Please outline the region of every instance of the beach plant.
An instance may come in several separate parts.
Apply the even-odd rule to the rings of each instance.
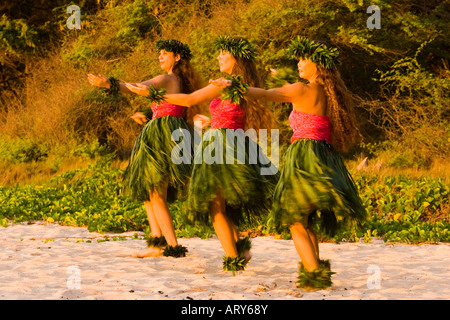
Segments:
[[[42,144],[36,142],[29,138],[25,137],[19,138],[20,137],[15,138],[4,135],[0,135],[0,160],[4,160],[13,163],[19,163],[36,161],[40,161],[46,159],[48,155],[48,147]]]
[[[135,202],[121,192],[121,185],[123,170],[112,167],[111,157],[97,155],[97,161],[83,169],[70,170],[40,185],[16,185],[8,187],[0,186],[0,225],[6,227],[12,223],[31,221],[40,221],[70,226],[86,227],[89,231],[106,232],[142,231],[148,235],[149,229],[145,210],[141,203]],[[320,241],[358,241],[371,242],[375,237],[387,242],[422,243],[450,242],[450,225],[449,221],[450,201],[450,186],[438,178],[413,178],[402,175],[380,177],[373,174],[352,174],[359,191],[363,203],[369,215],[361,228],[356,231],[343,229],[332,238],[321,237]],[[212,227],[199,226],[190,220],[183,199],[178,199],[169,206],[172,215],[177,237],[193,237],[208,238],[215,233]],[[248,230],[257,231],[259,235],[275,234],[284,239],[291,239],[288,228],[276,231],[269,214],[254,221],[247,221],[239,228],[243,231]],[[81,154],[87,151],[80,150]]]

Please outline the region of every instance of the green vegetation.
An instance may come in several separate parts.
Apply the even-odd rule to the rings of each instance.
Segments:
[[[108,232],[121,232],[133,230],[149,232],[146,212],[142,204],[132,201],[125,195],[121,194],[121,184],[122,170],[112,168],[111,163],[107,157],[102,157],[94,164],[82,170],[78,169],[69,171],[52,179],[43,185],[37,186],[30,185],[9,187],[0,187],[0,225],[7,226],[9,219],[14,223],[33,220],[39,220],[47,222],[57,222],[63,225],[74,226],[86,226],[89,231]],[[171,205],[171,210],[174,215],[174,222],[179,236],[191,236],[208,237],[212,235],[212,230],[189,225],[182,205],[179,201]]]
[[[369,219],[359,232],[344,231],[328,241],[368,239],[375,237],[403,242],[448,241],[450,171],[446,165],[450,158],[450,111],[449,32],[449,1],[389,0],[284,0],[276,2],[269,0],[208,0],[204,1],[146,0],[83,0],[73,4],[63,0],[17,0],[0,7],[0,173],[0,224],[6,226],[9,221],[40,220],[87,227],[99,231],[149,230],[143,204],[133,202],[120,192],[121,175],[140,127],[129,118],[134,112],[148,107],[148,100],[134,95],[108,96],[88,83],[86,73],[117,77],[120,81],[141,82],[161,73],[154,44],[157,40],[174,38],[189,44],[193,54],[192,63],[205,81],[219,76],[214,40],[220,35],[245,36],[256,48],[258,73],[266,86],[280,85],[280,80],[295,81],[296,61],[286,57],[286,49],[292,38],[299,36],[325,41],[339,49],[340,72],[354,99],[363,139],[346,157],[369,213]],[[214,231],[193,225],[187,220],[182,201],[178,201],[171,206],[178,235],[209,237]],[[287,120],[291,105],[271,103],[269,106],[277,117],[280,130],[280,156],[287,147],[291,133]],[[379,5],[381,12],[381,29],[370,30],[366,26],[368,5]],[[79,5],[81,13],[81,29],[68,29],[66,8],[71,4]],[[267,218],[243,228],[257,234],[273,234],[275,230]],[[367,156],[370,164],[365,170],[356,171],[357,164]],[[270,68],[280,69],[279,79],[270,78]],[[290,237],[285,230],[277,230],[283,238]]]
[[[133,201],[121,193],[121,180],[122,170],[113,168],[110,161],[103,157],[93,165],[81,170],[72,170],[56,177],[41,186],[30,186],[0,187],[0,224],[7,227],[9,219],[15,223],[32,220],[39,220],[47,222],[57,222],[63,225],[76,226],[86,226],[89,231],[108,232],[143,231],[148,234],[148,224],[145,210],[142,204]],[[418,242],[450,242],[450,236],[448,215],[450,210],[450,187],[438,179],[427,178],[415,179],[404,176],[380,178],[373,175],[359,175],[356,180],[363,202],[370,216],[361,229],[355,233],[349,230],[340,233],[331,239],[321,239],[327,241],[357,240],[361,238],[368,242],[372,237],[380,237],[387,241]],[[213,234],[214,230],[193,224],[188,218],[182,202],[177,200],[170,207],[178,237],[196,236],[207,238]],[[279,233],[285,238],[290,237],[287,230],[274,230],[268,215],[256,223],[244,225],[242,229],[252,231],[263,235]]]
[[[356,236],[362,237],[367,241],[372,236],[380,236],[386,240],[411,242],[436,241],[446,242],[450,241],[449,222],[448,218],[450,209],[450,186],[446,184],[439,178],[426,178],[416,179],[405,176],[389,177],[382,178],[362,175],[356,179],[363,202],[369,213],[369,219],[365,224],[363,229]]]

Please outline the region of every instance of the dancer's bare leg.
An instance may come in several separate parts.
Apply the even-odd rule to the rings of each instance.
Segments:
[[[318,258],[316,254],[314,246],[308,233],[306,229],[303,224],[299,222],[296,222],[290,226],[290,230],[293,238],[295,247],[298,253],[303,264],[307,271],[311,271],[319,267],[318,262]],[[308,221],[304,221],[305,225]]]
[[[150,201],[145,201],[144,206],[146,210],[149,223],[151,231],[151,236],[156,237],[160,237],[161,235],[161,230],[157,222],[155,214],[154,214],[152,205]],[[144,250],[131,254],[133,255],[131,256],[141,258],[148,257],[157,256],[161,254],[159,249],[153,247],[149,247]]]
[[[229,216],[225,214],[225,217],[227,220],[228,225],[230,226],[233,232],[233,238],[236,243],[239,239],[239,232],[236,228],[232,220]],[[252,257],[250,250],[247,250],[242,253],[242,255],[246,261],[250,261],[250,260]]]
[[[150,195],[151,203],[155,214],[156,220],[169,246],[174,246],[178,245],[177,239],[175,233],[172,217],[170,212],[166,201],[167,195],[168,182],[163,182],[161,186],[161,192],[156,191],[158,190],[153,190]]]
[[[238,238],[238,234],[230,218],[226,215],[225,208],[225,200],[222,195],[221,192],[217,192],[215,200],[211,203],[210,208],[210,214],[212,218],[212,221],[215,232],[224,250],[226,256],[231,257],[237,257],[238,255],[236,247],[236,242]]]
[[[145,200],[144,205],[146,209],[148,219],[150,226],[151,231],[151,235],[154,237],[160,237],[162,233],[161,234],[161,230],[157,222],[156,217],[153,211],[153,207],[150,201],[146,201]]]
[[[312,243],[314,247],[315,252],[318,260],[319,258],[320,260],[319,251],[319,243],[315,232],[311,226],[308,226],[307,231]]]
[[[316,234],[313,229],[311,225],[309,220],[310,216],[308,218],[308,224],[307,231],[315,250],[317,257],[318,260],[319,258],[319,247],[318,240]],[[310,209],[311,213],[313,213],[317,210],[315,206],[311,205],[310,204]]]
[[[228,220],[228,224],[231,228],[233,233],[233,238],[236,243],[239,239],[239,232],[236,228],[233,221],[232,220],[228,215],[225,215],[227,220]]]

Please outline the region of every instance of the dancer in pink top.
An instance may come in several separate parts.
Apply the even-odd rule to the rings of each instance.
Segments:
[[[195,150],[194,163],[191,177],[187,204],[192,220],[208,225],[211,221],[225,253],[222,269],[234,272],[243,269],[250,258],[250,242],[248,238],[239,239],[238,225],[247,220],[257,219],[270,211],[272,195],[278,176],[278,169],[267,175],[262,174],[263,168],[272,167],[270,162],[261,151],[251,154],[251,150],[260,150],[256,142],[244,135],[244,131],[251,128],[257,131],[262,128],[271,129],[273,122],[271,111],[254,99],[227,97],[218,86],[211,84],[190,94],[167,94],[164,99],[171,103],[187,107],[204,102],[210,102],[211,121],[203,118],[205,126],[210,125],[210,129],[205,132],[199,147]],[[243,91],[243,83],[254,86],[259,86],[259,80],[256,73],[255,58],[255,49],[245,38],[219,37],[216,41],[216,47],[220,52],[218,58],[220,71],[236,77],[233,86]],[[239,160],[239,152],[244,156]]]
[[[89,81],[94,85],[106,88],[109,94],[126,93],[134,93],[146,96],[151,103],[151,107],[144,113],[139,112],[131,116],[135,121],[145,125],[135,142],[128,166],[125,171],[123,184],[126,192],[130,194],[133,199],[144,202],[151,230],[151,234],[147,242],[148,246],[145,250],[132,254],[136,257],[145,257],[162,255],[179,257],[185,255],[187,249],[179,245],[176,237],[172,220],[168,205],[179,197],[187,187],[191,169],[190,163],[175,164],[171,158],[171,151],[177,144],[172,139],[172,133],[177,130],[181,132],[192,132],[193,116],[199,112],[199,108],[195,107],[188,111],[185,107],[171,104],[164,101],[160,98],[164,92],[175,93],[189,93],[199,88],[199,81],[190,62],[191,52],[188,46],[176,40],[160,40],[155,44],[159,54],[160,66],[166,73],[140,83],[120,83],[117,79],[100,76],[89,75]],[[186,143],[191,140],[191,134],[185,134],[182,138],[182,143]]]
[[[321,42],[298,38],[290,44],[289,52],[299,59],[298,66],[300,77],[308,80],[308,84],[300,82],[268,90],[257,88],[248,88],[247,96],[252,98],[278,102],[290,102],[294,106],[288,120],[293,132],[291,144],[286,153],[282,172],[274,193],[272,215],[276,226],[289,226],[296,249],[301,259],[298,286],[306,289],[317,288],[325,288],[332,285],[330,263],[319,258],[319,247],[313,225],[317,225],[321,232],[332,235],[341,227],[351,226],[356,227],[364,221],[366,213],[353,180],[337,151],[346,151],[359,136],[350,96],[335,66],[338,52]],[[221,78],[213,82],[222,87],[229,84]]]

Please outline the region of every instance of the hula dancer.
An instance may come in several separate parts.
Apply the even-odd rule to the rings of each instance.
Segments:
[[[233,86],[223,91],[213,83],[190,94],[167,94],[164,99],[171,103],[188,107],[210,101],[209,109],[212,117],[210,121],[207,117],[201,118],[203,127],[210,125],[210,129],[205,132],[199,147],[195,151],[195,158],[191,178],[187,203],[192,219],[201,223],[208,224],[211,216],[213,226],[224,250],[224,270],[234,271],[243,270],[251,256],[249,238],[240,239],[239,234],[235,226],[248,219],[256,218],[269,212],[271,205],[271,198],[276,182],[278,170],[266,175],[261,174],[262,167],[272,167],[270,161],[263,155],[253,159],[248,150],[259,150],[257,143],[247,137],[230,144],[226,135],[243,136],[246,129],[271,128],[273,121],[271,112],[256,100],[244,98],[245,85],[260,86],[254,62],[255,56],[255,49],[246,39],[221,36],[216,41],[216,47],[220,52],[218,58],[220,71],[233,76]],[[245,162],[240,162],[235,155],[245,151]]]
[[[321,42],[298,38],[292,41],[288,51],[299,59],[298,68],[300,77],[310,81],[306,84],[300,82],[273,89],[248,88],[246,96],[269,101],[292,103],[293,109],[289,117],[289,123],[294,132],[291,138],[291,144],[286,153],[280,179],[275,189],[272,214],[277,226],[285,225],[289,226],[296,249],[301,259],[298,286],[306,289],[317,288],[325,288],[332,285],[329,261],[320,260],[318,241],[312,226],[314,220],[319,220],[320,231],[330,235],[334,234],[340,226],[347,225],[356,226],[366,218],[366,212],[362,204],[356,187],[350,174],[337,151],[346,152],[359,136],[350,95],[336,68],[337,49],[328,46]],[[224,86],[230,84],[220,79],[216,81]]]
[[[172,133],[179,129],[185,129],[192,132],[188,122],[193,124],[193,112],[197,113],[196,108],[188,111],[183,107],[165,102],[161,99],[164,93],[190,93],[199,87],[197,77],[190,62],[191,52],[188,46],[176,40],[161,40],[156,42],[156,47],[159,52],[160,67],[167,73],[139,83],[120,83],[117,79],[100,76],[89,75],[89,81],[94,85],[106,88],[108,93],[112,94],[123,93],[134,93],[146,96],[152,106],[145,113],[137,112],[132,117],[137,123],[146,124],[135,142],[128,166],[125,171],[124,180],[124,188],[136,200],[144,202],[151,230],[151,235],[147,242],[148,246],[146,250],[132,254],[136,257],[145,257],[162,255],[179,257],[184,256],[187,249],[178,244],[174,229],[172,218],[167,204],[175,200],[186,186],[190,173],[190,165],[186,163],[174,164],[171,158],[171,151],[177,144],[171,140]],[[183,142],[190,140],[191,136],[183,136]]]

